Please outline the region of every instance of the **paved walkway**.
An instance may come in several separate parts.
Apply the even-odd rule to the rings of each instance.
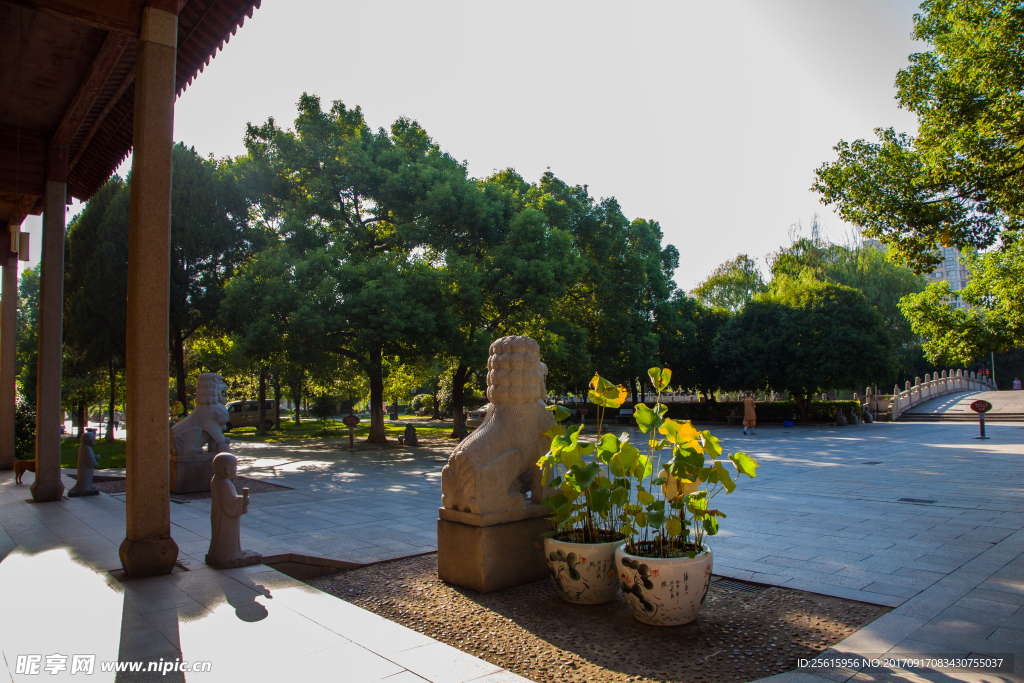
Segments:
[[[1024,391],[987,391],[983,392],[965,392],[943,396],[925,402],[913,407],[910,411],[916,414],[923,413],[935,413],[947,415],[961,415],[976,418],[977,414],[970,410],[969,406],[973,402],[980,399],[990,402],[993,408],[988,415],[997,415],[1001,413],[1008,413],[1018,415],[1024,415]]]
[[[115,675],[118,681],[185,681],[183,671],[145,671],[150,663],[211,662],[211,672],[188,674],[189,681],[325,681],[409,683],[526,683],[525,679],[313,588],[262,565],[227,571],[214,570],[192,559],[193,569],[147,579],[127,579],[118,568],[117,548],[125,533],[124,503],[105,495],[36,505],[27,500],[28,488],[15,485],[12,472],[0,472],[0,586],[4,586],[0,617],[0,651],[7,665],[0,669],[0,681],[83,680],[73,669],[76,655],[94,655],[92,680],[114,681],[115,673],[101,671],[104,662],[143,662],[143,672]],[[175,506],[173,536],[196,555],[208,541],[182,524],[195,520]],[[50,656],[64,670],[46,671]],[[32,655],[40,667],[24,669]]]
[[[985,680],[1024,680],[1024,538],[1024,428],[1012,423],[991,424],[989,441],[974,440],[975,428],[970,424],[880,423],[847,427],[761,428],[755,437],[744,437],[739,428],[716,428],[727,453],[742,449],[758,458],[761,465],[757,479],[741,481],[741,490],[715,501],[728,516],[713,543],[716,574],[891,606],[897,608],[840,645],[864,652],[1012,652],[1018,655],[1017,677],[988,676]],[[265,447],[239,445],[240,474],[292,487],[293,491],[253,494],[249,515],[243,517],[243,544],[268,554],[292,552],[354,562],[369,562],[434,550],[443,450],[344,452],[306,445]],[[98,570],[118,568],[116,545],[123,537],[123,502],[105,495],[42,506],[27,505],[28,486],[15,488],[6,472],[0,487],[10,502],[0,505],[0,555],[17,549],[30,553],[75,541],[75,555]],[[173,532],[188,567],[211,573],[201,562],[209,534],[209,502],[172,505]],[[69,520],[41,524],[38,516],[69,508],[90,511],[75,513],[92,532]],[[952,673],[944,680],[972,680]]]

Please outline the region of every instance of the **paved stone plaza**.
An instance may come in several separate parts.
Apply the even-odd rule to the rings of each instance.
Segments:
[[[893,651],[957,653],[1013,652],[1020,661],[1015,676],[987,676],[985,680],[1024,680],[1024,472],[1019,464],[1024,447],[1024,427],[1010,423],[988,425],[989,441],[976,440],[975,424],[882,423],[846,427],[760,428],[756,436],[744,437],[739,428],[716,428],[726,451],[744,450],[760,460],[759,477],[715,502],[728,516],[714,542],[716,574],[891,606],[894,610],[837,646],[849,651],[875,654]],[[371,654],[431,681],[505,680],[509,673],[475,668],[469,660],[460,665],[469,677],[425,673],[432,664],[396,659],[338,624],[370,619],[352,606],[319,593],[265,567],[217,572],[202,564],[209,537],[209,500],[171,505],[172,530],[187,569],[162,578],[118,582],[117,546],[124,537],[124,502],[108,495],[35,505],[26,502],[31,473],[23,486],[14,486],[12,473],[0,473],[0,557],[0,577],[8,587],[50,554],[33,554],[67,547],[78,564],[96,571],[123,596],[123,623],[140,618],[164,638],[160,647],[179,647],[189,660],[205,650],[190,634],[208,630],[206,616],[226,614],[227,631],[246,638],[246,615],[255,614],[264,629],[314,628],[308,638],[327,638],[323,651],[354,642]],[[243,546],[269,554],[293,553],[357,563],[367,563],[433,551],[444,451],[427,449],[345,452],[314,443],[283,446],[238,445],[239,474],[287,486],[293,490],[254,494],[243,522]],[[75,613],[71,591],[33,589],[33,606],[55,601],[54,612]],[[230,640],[217,656],[235,661]],[[410,643],[425,637],[401,631]],[[417,647],[443,648],[427,639]],[[303,643],[295,653],[313,653]],[[119,630],[122,646],[129,630]]]

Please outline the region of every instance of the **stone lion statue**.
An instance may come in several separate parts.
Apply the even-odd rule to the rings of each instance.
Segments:
[[[205,446],[208,453],[214,454],[230,450],[230,439],[223,434],[223,428],[229,419],[226,403],[227,384],[218,373],[203,373],[198,376],[196,394],[196,407],[188,416],[173,426],[170,432],[170,446],[172,455],[178,457],[202,454]]]
[[[512,336],[498,339],[489,348],[487,394],[491,406],[479,427],[456,447],[442,471],[442,504],[446,509],[485,514],[525,508],[527,491],[531,493],[531,502],[539,504],[545,494],[540,471],[536,464],[549,445],[543,434],[555,422],[544,403],[547,368],[540,360],[538,343],[528,337]]]

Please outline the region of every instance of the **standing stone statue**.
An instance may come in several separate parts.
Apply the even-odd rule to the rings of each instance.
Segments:
[[[205,560],[207,564],[220,569],[234,568],[262,563],[262,556],[256,552],[240,549],[240,517],[247,512],[248,502],[248,489],[243,487],[243,496],[238,496],[233,480],[237,470],[237,459],[229,453],[220,453],[213,457],[213,477],[210,485],[211,497],[211,528],[212,532],[209,550]]]
[[[98,466],[99,456],[95,454],[92,447],[95,442],[96,431],[91,430],[83,433],[78,451],[76,485],[68,491],[68,497],[76,497],[98,495],[99,491],[93,484],[94,471]]]
[[[490,346],[486,392],[491,405],[479,427],[457,445],[442,472],[442,502],[438,522],[438,575],[443,581],[485,592],[544,578],[548,570],[542,552],[534,545],[539,535],[551,529],[548,509],[539,503],[547,496],[537,462],[549,446],[543,433],[555,422],[544,403],[547,368],[540,360],[538,343],[528,337],[501,337]]]
[[[404,445],[415,447],[419,446],[416,428],[411,424],[406,426],[404,433]]]
[[[170,490],[175,493],[208,492],[213,475],[212,462],[215,454],[230,451],[230,439],[223,434],[223,428],[230,418],[226,408],[227,398],[227,384],[217,373],[203,373],[198,376],[196,394],[196,407],[190,414],[172,427],[170,433]]]

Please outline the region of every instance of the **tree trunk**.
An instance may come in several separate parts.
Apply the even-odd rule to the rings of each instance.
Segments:
[[[85,428],[85,415],[86,407],[84,402],[80,401],[77,406],[78,424],[78,431],[77,438],[81,441]]]
[[[186,388],[186,383],[184,359],[184,341],[181,336],[180,330],[174,329],[174,342],[172,345],[172,353],[174,357],[176,376],[176,383],[177,399],[183,407],[184,411],[181,417],[184,418],[189,414],[189,406]]]
[[[296,425],[300,425],[300,413],[302,397],[301,387],[294,385],[292,387],[292,399],[294,410],[294,421]]]
[[[462,436],[464,425],[464,396],[465,384],[468,377],[468,369],[465,365],[460,363],[453,374],[452,391],[453,431],[451,436],[458,438]]]
[[[638,405],[638,393],[636,377],[629,380],[632,397],[632,402],[633,406]]]
[[[280,431],[282,427],[281,422],[280,405],[282,394],[281,385],[276,373],[275,372],[274,385],[275,407],[275,429]]]
[[[114,412],[116,396],[115,374],[113,364],[113,358],[111,357],[108,364],[109,373],[108,377],[109,379],[110,391],[108,409],[108,430],[105,439],[108,442],[112,442],[115,440],[114,433]]]
[[[372,350],[370,354],[369,378],[370,388],[370,428],[367,443],[387,443],[384,423],[383,402],[383,372],[382,349],[378,347]]]
[[[259,421],[257,433],[262,434],[266,434],[266,408],[265,404],[266,394],[266,367],[261,365],[259,373],[259,387],[258,394],[259,416]]]
[[[800,412],[802,422],[807,423],[809,419],[810,393],[806,393],[802,395],[794,394],[794,399]]]
[[[435,385],[432,394],[433,399],[432,420],[438,421],[441,419],[439,403],[439,383],[435,383]]]

